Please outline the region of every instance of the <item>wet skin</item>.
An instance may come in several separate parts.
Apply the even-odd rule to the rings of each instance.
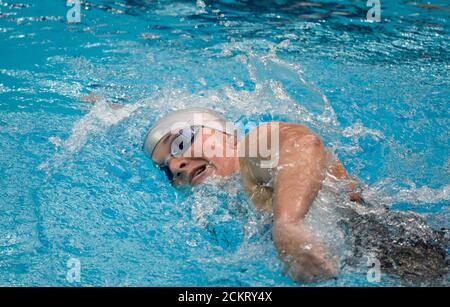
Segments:
[[[357,185],[350,179],[340,161],[333,159],[317,136],[309,129],[302,125],[277,122],[263,124],[253,129],[239,144],[236,139],[219,132],[201,130],[188,152],[183,157],[171,157],[167,164],[174,176],[173,185],[184,184],[197,185],[214,175],[225,177],[240,171],[244,188],[248,196],[259,210],[274,212],[273,239],[279,255],[286,265],[287,273],[295,280],[310,281],[329,278],[336,274],[335,261],[320,240],[304,226],[302,222],[319,190],[326,174],[349,182],[349,191]],[[274,156],[265,157],[259,150],[260,141],[270,144],[272,133],[277,133],[279,137],[279,150],[276,151],[278,164],[271,168],[261,167],[261,162],[269,160]],[[166,135],[158,144],[151,159],[157,164],[163,164],[170,153],[170,145],[175,135]],[[194,150],[202,147],[206,141],[214,148],[232,152],[233,156],[219,157],[203,154],[194,156]],[[256,148],[257,155],[250,155],[250,148]],[[357,198],[358,194],[354,193],[350,197]]]

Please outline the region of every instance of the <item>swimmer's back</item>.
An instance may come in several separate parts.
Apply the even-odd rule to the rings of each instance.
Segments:
[[[342,210],[342,224],[348,232],[348,236],[353,238],[354,256],[349,262],[369,255],[374,256],[380,261],[382,272],[400,277],[402,281],[408,285],[422,283],[442,285],[449,272],[449,262],[447,250],[448,244],[444,230],[437,231],[428,226],[420,215],[411,212],[397,211],[392,211],[385,208],[378,208],[374,206],[367,208],[371,204],[363,204],[363,210],[357,210],[358,202]]]

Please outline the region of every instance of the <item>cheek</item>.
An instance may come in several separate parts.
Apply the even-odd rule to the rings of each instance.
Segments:
[[[205,157],[205,160],[209,161],[211,163],[217,168],[218,168],[218,169],[222,167],[223,163],[222,158],[214,157]]]
[[[228,176],[229,174],[229,163],[227,163],[228,159],[220,157],[212,157],[214,158],[206,159],[214,166],[215,170],[215,173],[220,176]]]

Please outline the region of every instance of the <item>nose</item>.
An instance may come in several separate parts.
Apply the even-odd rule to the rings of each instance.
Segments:
[[[187,175],[190,169],[191,165],[189,159],[182,157],[173,157],[168,161],[168,166],[172,173],[174,177],[174,179],[178,178],[181,176],[187,177]]]

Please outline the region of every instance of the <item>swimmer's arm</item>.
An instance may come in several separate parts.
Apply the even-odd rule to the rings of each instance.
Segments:
[[[275,177],[274,194],[274,219],[273,236],[275,245],[280,256],[286,262],[288,274],[295,280],[311,281],[320,278],[329,278],[335,274],[334,264],[326,258],[326,249],[312,233],[303,225],[303,220],[310,206],[320,189],[325,170],[325,149],[318,137],[312,134],[307,134],[295,140],[291,139],[280,144],[279,166]]]
[[[107,99],[103,97],[95,94],[96,93],[91,92],[87,95],[84,95],[80,96],[80,100],[86,102],[88,102],[94,104],[100,101],[105,100]],[[111,108],[111,109],[116,110],[123,108],[123,105],[116,103],[112,102],[108,102],[108,103]]]

